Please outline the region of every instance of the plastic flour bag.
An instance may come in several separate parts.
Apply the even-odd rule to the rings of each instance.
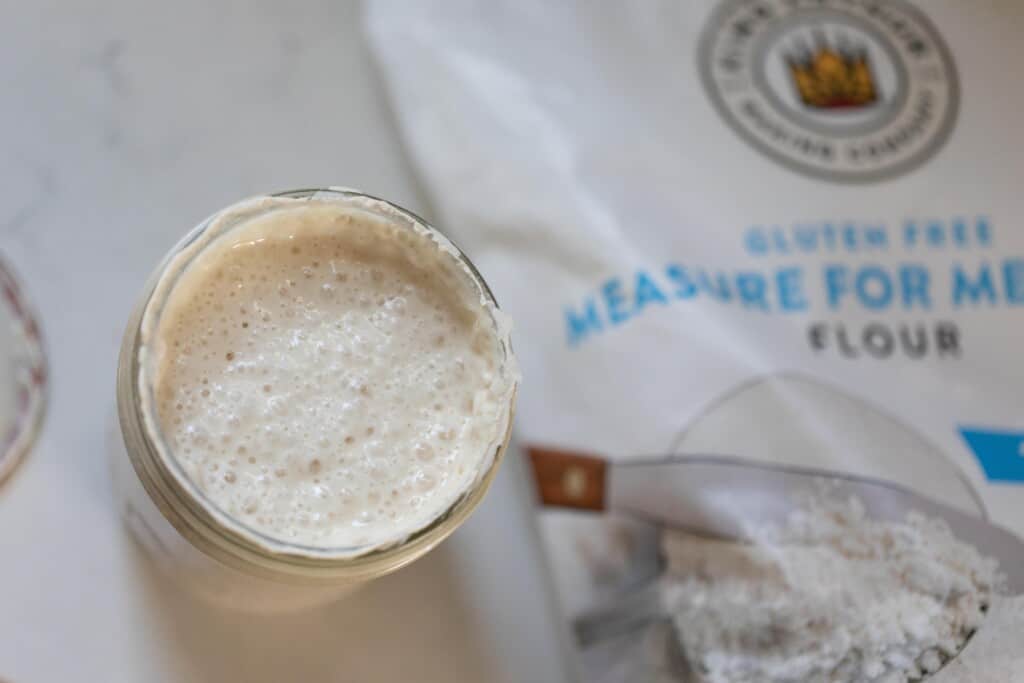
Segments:
[[[586,681],[832,682],[1007,681],[1024,668],[1024,543],[1024,359],[1024,139],[1018,126],[1024,90],[1014,86],[1024,5],[1008,1],[757,0],[613,2],[370,0],[366,25],[410,153],[442,225],[473,256],[517,325],[516,342],[524,373],[518,429],[536,474],[538,516],[560,602]]]

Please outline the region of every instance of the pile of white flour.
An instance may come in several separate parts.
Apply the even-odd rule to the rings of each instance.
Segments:
[[[710,683],[901,683],[922,679],[957,654],[985,618],[999,579],[998,564],[954,537],[945,522],[911,514],[903,524],[871,521],[859,500],[842,501],[815,501],[781,527],[757,529],[752,544],[739,544],[672,532],[663,543],[669,566],[663,590],[682,648],[699,681]]]

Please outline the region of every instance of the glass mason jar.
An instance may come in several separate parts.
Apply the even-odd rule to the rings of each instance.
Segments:
[[[481,468],[472,486],[440,517],[411,536],[391,547],[325,548],[291,544],[267,536],[220,510],[191,480],[172,456],[161,435],[150,399],[153,387],[145,385],[146,373],[142,373],[143,325],[155,325],[176,279],[196,255],[181,258],[203,236],[205,245],[269,208],[247,209],[243,201],[207,218],[174,247],[148,280],[141,298],[128,321],[120,353],[117,375],[117,411],[122,439],[113,438],[113,472],[126,524],[154,561],[175,580],[205,598],[221,605],[255,611],[278,611],[305,607],[333,600],[355,586],[409,564],[433,548],[464,522],[488,489],[508,443],[515,400],[514,389],[507,407],[507,424],[502,441]],[[331,188],[283,192],[272,197],[359,204],[359,208],[410,228],[420,227],[442,235],[419,217],[388,202],[352,190]],[[496,306],[492,293],[469,259],[452,245],[486,301]],[[502,336],[500,351],[509,367],[514,367],[514,357],[507,336]]]

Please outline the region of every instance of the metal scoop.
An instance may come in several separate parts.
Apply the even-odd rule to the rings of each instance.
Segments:
[[[945,520],[955,536],[976,548],[981,554],[998,559],[1006,578],[1005,590],[1012,594],[1024,593],[1024,542],[1006,529],[890,482],[822,470],[766,464],[734,457],[689,455],[632,459],[626,464],[595,456],[547,449],[531,449],[530,455],[542,504],[594,511],[612,511],[640,518],[659,526],[682,529],[702,535],[743,541],[748,524],[783,524],[808,495],[820,494],[824,482],[830,495],[844,498],[855,497],[864,503],[869,518],[900,523],[912,512]],[[665,618],[655,583],[651,583],[614,606],[579,618],[576,624],[577,637],[584,646]],[[649,579],[653,580],[662,568],[659,534],[652,534],[635,561],[652,569]]]

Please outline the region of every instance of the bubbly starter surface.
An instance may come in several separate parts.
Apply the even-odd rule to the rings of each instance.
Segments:
[[[442,515],[480,477],[507,429],[512,383],[502,361],[499,330],[478,288],[455,257],[428,237],[365,212],[329,202],[281,200],[282,205],[233,229],[200,251],[172,288],[157,327],[154,393],[159,422],[169,448],[190,477],[216,506],[259,532],[282,541],[325,548],[383,545],[403,539]]]

